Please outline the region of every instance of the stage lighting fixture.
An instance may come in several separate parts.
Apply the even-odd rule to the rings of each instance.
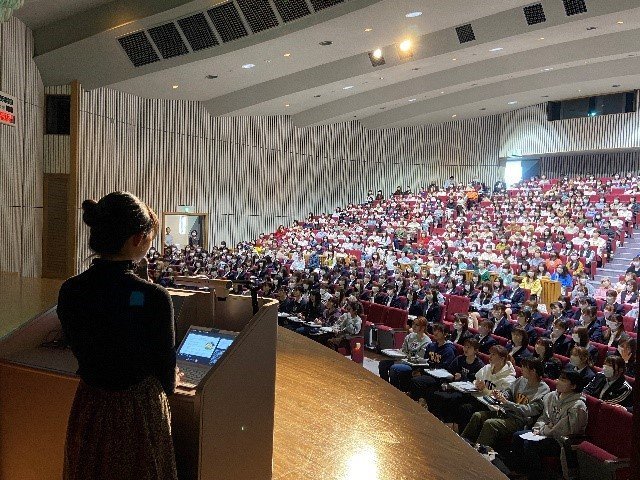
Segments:
[[[379,48],[368,53],[369,58],[373,67],[377,67],[386,64],[383,54],[382,50]]]
[[[404,39],[398,46],[398,52],[400,59],[404,59],[413,57],[413,53],[414,48],[413,43],[410,39]]]

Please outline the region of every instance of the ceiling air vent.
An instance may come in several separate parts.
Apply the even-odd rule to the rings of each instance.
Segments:
[[[209,9],[208,12],[213,24],[220,36],[223,42],[229,42],[248,35],[248,33],[233,2],[229,2]]]
[[[456,27],[456,31],[460,44],[467,43],[476,40],[476,38],[471,24],[468,24]]]
[[[578,14],[585,13],[587,12],[587,8],[585,0],[563,0],[565,11],[567,16],[572,16]]]
[[[148,29],[148,33],[160,52],[163,58],[165,59],[187,54],[188,50],[181,37],[175,24],[170,23]]]
[[[141,31],[118,38],[118,40],[125,52],[135,67],[137,67],[152,63],[160,60],[160,59],[146,35],[144,31]]]
[[[203,13],[199,13],[188,17],[177,20],[179,26],[193,51],[197,51],[218,45],[218,42]]]
[[[523,8],[524,14],[528,25],[533,25],[543,23],[547,21],[545,14],[542,3],[531,5]]]
[[[285,23],[292,21],[310,14],[311,13],[305,1],[306,0],[274,0],[274,3],[281,17]]]
[[[278,26],[278,22],[275,14],[271,8],[268,0],[236,0],[252,31],[256,33]]]
[[[344,0],[311,0],[311,3],[315,11],[318,11],[327,8],[331,7],[338,4],[343,3]]]

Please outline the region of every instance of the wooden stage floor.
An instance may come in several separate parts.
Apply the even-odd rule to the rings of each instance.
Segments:
[[[279,328],[277,353],[273,480],[335,480],[502,479],[506,478],[453,432],[405,395],[359,365],[320,345],[293,332]],[[60,280],[22,278],[14,274],[0,274],[0,298],[5,309],[0,321],[0,337],[56,303]],[[246,462],[251,457],[241,454]]]

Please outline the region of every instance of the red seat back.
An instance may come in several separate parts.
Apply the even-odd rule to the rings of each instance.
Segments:
[[[596,398],[589,395],[585,395],[588,415],[588,422],[585,434],[586,434],[589,439],[595,438],[598,433],[597,430],[599,428],[598,419],[600,408],[603,402],[599,399]]]
[[[384,324],[386,316],[387,307],[374,303],[369,304],[368,318],[369,322],[376,324]]]
[[[446,301],[445,307],[446,309],[446,320],[452,321],[455,313],[469,313],[470,300],[468,297],[464,297],[455,295],[449,295]]]
[[[384,321],[384,325],[394,329],[406,329],[407,327],[408,312],[405,310],[397,308],[387,307],[386,310],[386,316]]]
[[[606,403],[602,403],[598,414],[597,423],[598,427],[593,438],[592,443],[613,455],[619,458],[629,458],[632,450],[631,442],[633,431],[633,416],[624,408]]]

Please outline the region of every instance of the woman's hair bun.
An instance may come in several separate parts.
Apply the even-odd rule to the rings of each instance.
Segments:
[[[84,223],[91,227],[92,227],[96,224],[98,203],[95,200],[89,199],[82,201],[83,217]]]

